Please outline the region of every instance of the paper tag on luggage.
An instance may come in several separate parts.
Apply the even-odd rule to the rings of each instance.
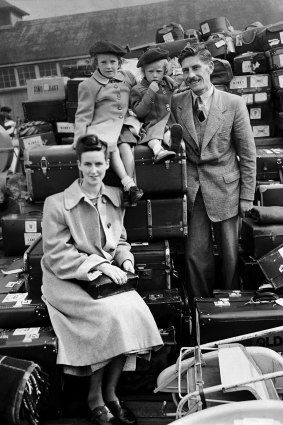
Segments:
[[[234,76],[231,81],[230,84],[230,89],[240,89],[247,88],[247,76]]]
[[[261,119],[261,108],[251,108],[250,111],[250,119],[254,120],[255,119]]]
[[[7,294],[5,298],[3,299],[2,303],[12,303],[16,302],[16,303],[20,301],[21,302],[26,299],[26,298],[28,295],[27,291],[26,293],[11,293]]]
[[[29,232],[31,233],[24,233],[24,236],[25,246],[29,246],[42,234],[40,233],[35,233]]]
[[[165,42],[173,42],[174,40],[174,38],[171,32],[168,33],[163,35],[163,38]]]
[[[74,132],[74,123],[64,122],[58,122],[56,123],[57,127],[57,132],[60,133],[64,133],[73,134]]]
[[[40,327],[32,327],[30,328],[16,328],[13,333],[13,335],[17,336],[24,335],[28,334],[39,335]]]
[[[268,76],[266,75],[253,75],[251,76],[250,77],[250,86],[251,88],[268,87]]]
[[[248,61],[243,61],[242,66],[242,72],[244,73],[251,74],[253,72],[252,67],[252,63],[249,59]]]
[[[24,146],[25,150],[27,150],[36,147],[41,147],[43,146],[43,142],[41,136],[33,136],[35,137],[30,137],[25,139],[25,138],[22,139]]]
[[[201,30],[202,34],[206,34],[210,32],[210,28],[208,23],[205,23],[201,25]]]

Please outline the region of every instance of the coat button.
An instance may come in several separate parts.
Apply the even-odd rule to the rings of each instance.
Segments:
[[[118,88],[118,85],[116,84],[115,83],[114,88]]]
[[[111,223],[107,223],[107,227],[108,229],[111,228]]]
[[[123,119],[123,115],[119,115],[119,118],[122,119]]]
[[[122,110],[122,106],[120,105],[116,108],[118,108],[118,110]]]

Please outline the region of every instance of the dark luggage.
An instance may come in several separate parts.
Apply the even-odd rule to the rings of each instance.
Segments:
[[[265,149],[274,148],[276,149],[282,147],[283,149],[283,138],[281,137],[276,137],[270,138],[257,138],[255,141],[256,147],[258,148]]]
[[[251,290],[213,290],[213,297],[217,299],[225,299],[227,298],[233,300],[237,299],[237,300],[241,299],[242,300],[249,300],[255,295],[255,291]]]
[[[66,122],[57,122],[56,125],[56,129],[57,131],[56,136],[58,144],[64,145],[65,144],[73,144],[74,138],[74,123]]]
[[[147,243],[131,243],[131,250],[135,259],[135,270],[139,277],[137,290],[141,293],[144,291],[150,291],[171,289],[171,282],[173,269],[169,241],[165,239],[164,241]]]
[[[256,191],[255,198],[259,205],[264,206],[283,206],[283,184],[278,183],[275,183],[271,184],[258,184],[256,187]]]
[[[202,344],[208,342],[214,341],[259,331],[274,327],[281,326],[283,318],[283,308],[274,302],[260,303],[249,302],[245,299],[234,299],[230,298],[227,302],[222,302],[213,298],[196,298],[196,303],[197,319],[199,323],[200,335],[200,340]],[[253,338],[241,341],[245,345],[251,345],[266,346],[280,352],[283,350],[283,333],[278,333],[265,336]]]
[[[209,19],[200,23],[200,29],[202,36],[205,40],[211,35],[217,33],[228,33],[230,28],[230,23],[226,17],[219,17],[215,18]]]
[[[24,214],[10,214],[2,217],[2,226],[3,246],[4,252],[6,256],[11,256],[22,255],[29,245],[41,234],[41,230],[42,214],[40,211],[34,211]]]
[[[242,220],[241,233],[241,245],[245,252],[249,255],[256,259],[261,257],[282,243],[283,243],[283,224],[270,224],[262,225],[256,223],[250,218],[245,218]]]
[[[260,258],[259,258],[258,262],[261,269],[266,278],[272,285],[276,289],[283,287],[283,243],[277,247]]]
[[[178,57],[181,52],[186,46],[188,43],[188,39],[182,39],[173,41],[165,42],[161,42],[154,45],[150,47],[155,47],[163,49],[168,51],[169,53],[169,57],[171,58]],[[140,53],[139,57],[141,55]]]
[[[192,44],[195,44],[201,41],[201,35],[200,31],[199,31],[195,29],[187,29],[184,31],[184,35],[185,39]]]
[[[25,284],[25,288],[28,293],[30,297],[40,298],[42,294],[41,290],[42,280],[42,276],[41,259],[43,254],[42,236],[36,239],[30,247],[25,251],[23,259],[24,265],[24,270],[26,275]]]
[[[268,25],[263,28],[260,32],[259,36],[259,40],[263,50],[265,51],[282,46],[283,46],[283,21],[281,21],[274,24]]]
[[[70,102],[78,102],[78,87],[81,82],[86,80],[88,78],[74,78],[67,81],[67,101]]]
[[[273,117],[273,106],[271,102],[268,103],[247,105],[247,106],[249,113],[250,119],[252,126],[253,124],[257,125],[260,121],[271,122],[271,121]]]
[[[24,292],[25,286],[25,278],[22,273],[15,273],[11,274],[4,274],[0,275],[0,294],[16,293],[20,292]],[[21,258],[21,262],[22,264],[22,260]]]
[[[260,33],[261,33],[264,27],[263,26],[259,26],[259,27],[250,28],[243,31],[237,32],[232,32],[232,36],[234,40],[235,48],[237,54],[239,55],[248,52],[261,52],[263,49],[261,45]]]
[[[30,121],[34,121],[38,120],[51,122],[54,123],[58,121],[66,121],[66,109],[65,100],[52,100],[50,101],[27,101],[22,103],[24,114],[25,120]]]
[[[62,68],[63,75],[70,78],[70,79],[79,78],[87,78],[91,76],[93,72],[93,67],[89,64],[83,64],[79,65],[63,65]]]
[[[276,110],[279,112],[283,112],[283,90],[277,90],[274,94],[273,98],[275,109]]]
[[[75,115],[77,110],[78,104],[78,102],[71,102],[67,101],[66,104],[67,121],[71,123],[74,123],[75,121]]]
[[[38,147],[46,145],[53,145],[57,144],[56,137],[55,139],[55,134],[52,132],[46,132],[48,133],[43,133],[29,136],[20,138],[19,140],[19,144],[22,149],[28,149],[36,147]]]
[[[158,239],[177,238],[181,238],[186,237],[188,233],[187,222],[187,199],[185,194],[183,197],[170,198],[166,199],[143,199],[139,201],[136,207],[126,209],[124,223],[127,233],[128,241],[137,242],[149,241]]]
[[[12,329],[4,329],[0,330],[0,354],[22,359],[26,360],[30,360],[40,365],[49,376],[50,386],[47,410],[47,416],[52,417],[58,417],[62,412],[62,385],[60,371],[56,364],[57,352],[57,339],[54,332],[51,328],[29,327],[31,328]]]
[[[244,253],[239,254],[238,259],[238,269],[241,282],[243,290],[257,290],[264,282],[265,284],[266,279],[262,271],[259,266],[258,261],[249,255],[243,252]]]
[[[233,74],[230,62],[224,59],[217,58],[213,58],[214,67],[213,71],[211,75],[211,80],[212,84],[217,85],[225,85],[225,86],[229,84],[233,77]]]
[[[185,39],[184,38],[184,31],[182,26],[178,23],[171,22],[171,23],[163,25],[162,27],[157,29],[155,39],[155,43],[171,42],[175,40]]]
[[[268,60],[269,68],[271,70],[276,70],[282,68],[283,68],[283,46],[281,47],[275,48],[265,52],[265,54]]]
[[[282,177],[283,155],[283,144],[282,147],[278,146],[279,147],[271,146],[270,148],[256,147],[256,176],[257,180],[275,180],[279,181],[283,183]]]
[[[44,146],[41,148],[35,148],[25,153],[24,161],[25,163],[25,168],[29,198],[32,202],[44,201],[46,197],[64,190],[75,180],[79,177],[79,172],[77,164],[76,153],[72,146],[68,145],[61,145],[57,146]]]
[[[279,69],[275,71],[271,71],[272,84],[274,89],[278,91],[279,90],[283,90],[283,69]]]
[[[8,329],[17,328],[25,328],[39,326],[50,326],[50,321],[46,306],[41,299],[31,299],[26,292],[20,293],[16,293],[0,294],[0,328]]]
[[[182,299],[177,288],[169,290],[164,290],[143,292],[141,295],[145,302],[148,306],[159,328],[165,328],[169,326],[174,326],[180,330],[181,324],[181,319],[183,312],[183,307],[184,307]]]
[[[261,103],[265,103],[271,101],[271,78],[269,74],[255,74],[257,75],[234,76],[229,85],[229,91],[234,94],[242,96],[245,100],[247,105],[250,104]]]
[[[165,197],[171,195],[181,194],[186,193],[187,187],[187,178],[186,157],[185,150],[183,150],[174,159],[161,164],[154,164],[154,156],[152,151],[147,145],[139,145],[134,148],[136,178],[138,187],[143,189],[145,196],[158,197]]]
[[[225,58],[230,54],[234,54],[235,52],[234,43],[232,37],[227,35],[217,34],[212,34],[205,43],[205,46],[207,50],[209,50],[213,58]]]
[[[263,74],[268,73],[268,69],[267,60],[266,56],[264,52],[247,52],[233,58],[234,68],[234,75],[259,74]]]

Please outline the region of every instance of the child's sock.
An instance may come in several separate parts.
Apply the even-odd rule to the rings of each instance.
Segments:
[[[127,191],[131,188],[130,187],[136,186],[136,185],[134,181],[130,176],[126,175],[122,180],[121,178],[121,182],[125,191]]]

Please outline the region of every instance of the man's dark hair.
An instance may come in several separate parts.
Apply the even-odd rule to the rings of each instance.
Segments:
[[[179,63],[182,65],[182,62],[185,58],[190,57],[199,56],[199,57],[203,62],[207,63],[211,61],[212,61],[212,56],[209,50],[205,48],[203,44],[199,43],[192,46],[188,46],[183,49],[180,54],[178,58]]]
[[[92,151],[103,151],[105,156],[105,159],[108,159],[109,155],[108,148],[108,144],[102,141],[95,135],[86,135],[79,137],[79,138],[76,145],[76,151],[77,157],[80,161],[82,153]]]

